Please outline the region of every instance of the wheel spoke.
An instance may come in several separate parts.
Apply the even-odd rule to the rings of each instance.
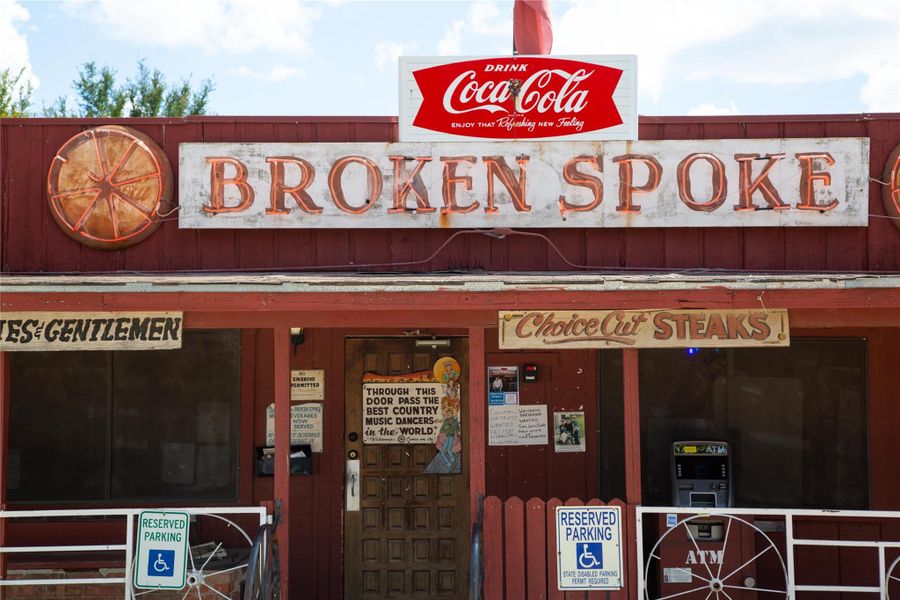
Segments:
[[[727,544],[729,536],[731,526],[733,522],[733,519],[728,519],[728,523],[726,527],[726,530],[722,547],[722,557],[719,563],[716,575],[718,579],[721,575],[722,568],[725,561],[725,553],[727,549]]]
[[[203,600],[200,588],[200,586],[199,585],[194,588],[196,591],[198,600]]]
[[[204,582],[201,584],[204,586],[226,600],[231,600],[231,598],[230,598],[218,590],[209,585]]]
[[[101,156],[101,152],[98,139],[95,133],[91,131],[91,137],[93,141],[97,160],[98,160],[98,164],[101,170],[101,175],[97,178],[100,179],[105,178],[108,173],[107,166],[105,160]]]
[[[249,565],[245,564],[241,564],[243,565],[239,565],[219,571],[209,573],[204,575],[205,578],[209,578],[212,577],[239,569],[245,568]]]
[[[677,597],[703,590],[703,589],[707,589],[707,586],[702,586],[696,588],[673,594],[663,597],[656,599],[659,600],[666,600]]]
[[[193,552],[191,547],[192,546],[188,545],[188,554],[192,570],[195,571],[197,570],[195,564],[193,556]]]
[[[181,599],[181,600],[185,600],[190,592],[191,588],[192,590],[191,586],[187,586],[186,590],[184,594]]]
[[[201,572],[215,555],[218,550],[222,545],[221,541],[209,555],[199,569]]]
[[[767,551],[774,547],[774,546],[769,545],[750,559],[735,569],[727,575],[720,580],[724,582],[732,576],[740,571],[745,567],[754,561]]]
[[[889,579],[900,581],[900,577],[895,576],[890,574]]]
[[[784,590],[778,590],[762,588],[753,588],[744,586],[732,585],[727,585],[723,584],[723,588],[737,589],[742,590],[750,591],[754,592],[786,594],[787,592]]]
[[[159,589],[150,589],[141,592],[135,593],[132,595],[136,597],[160,591]]]
[[[683,522],[693,545],[697,552],[698,558],[702,558],[702,553],[694,537],[690,527],[687,522]],[[714,577],[710,568],[709,569],[709,565],[704,562],[704,566],[709,574],[710,580]]]
[[[111,222],[113,230],[113,234],[115,239],[119,239],[120,233],[117,214],[114,201],[113,194],[111,194],[106,197],[107,201],[108,209],[110,213]]]
[[[729,599],[727,600],[733,600],[733,599],[724,589],[720,589],[721,593]]]

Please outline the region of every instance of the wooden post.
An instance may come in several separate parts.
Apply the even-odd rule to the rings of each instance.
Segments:
[[[280,586],[282,598],[289,598],[290,564],[290,475],[289,471],[290,451],[290,330],[286,326],[273,329],[274,398],[275,410],[275,452],[274,497],[277,512],[280,508],[280,519],[276,533],[281,569]]]
[[[485,348],[485,329],[481,327],[469,328],[469,369],[468,430],[470,467],[469,472],[470,482],[470,524],[474,523],[477,517],[478,504],[479,498],[483,498],[486,490],[485,459],[485,407],[486,403],[485,386],[486,369]]]
[[[626,524],[628,533],[626,543],[627,554],[626,561],[628,588],[636,589],[639,574],[636,567],[637,539],[635,506],[641,505],[641,467],[639,375],[638,362],[638,349],[623,349],[624,434],[626,491]]]
[[[10,395],[9,372],[9,353],[0,352],[0,510],[6,510],[6,492],[8,485],[7,479],[8,475],[7,466],[8,462],[9,434]],[[0,579],[6,579],[7,554],[0,554]],[[0,519],[0,548],[6,544],[6,519]],[[0,599],[3,595],[0,590]]]

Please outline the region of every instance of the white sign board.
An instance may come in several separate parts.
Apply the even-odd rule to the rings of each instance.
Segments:
[[[621,589],[623,585],[621,519],[621,508],[614,506],[584,506],[570,507],[558,506],[556,510],[557,551],[558,561],[558,590],[608,590]]]
[[[324,400],[324,370],[291,370],[290,401],[317,401]]]
[[[433,444],[438,435],[443,419],[440,413],[440,401],[443,394],[443,384],[435,382],[388,382],[384,383],[363,383],[363,444]]]
[[[188,514],[182,512],[144,511],[139,514],[137,537],[137,556],[134,575],[134,587],[144,589],[182,589],[185,585],[190,519]]]
[[[510,405],[508,406],[488,406],[488,412],[489,427],[488,434],[488,445],[498,446],[548,445],[547,405]]]
[[[309,444],[312,452],[319,453],[323,452],[323,406],[320,402],[291,405],[291,445],[304,444]],[[275,442],[275,411],[274,402],[267,407],[266,416],[266,445],[272,447]]]
[[[196,229],[523,228],[581,228],[867,226],[869,208],[869,142],[867,138],[798,138],[794,139],[729,139],[603,142],[327,143],[187,143],[180,146],[179,195],[179,227]]]
[[[5,312],[0,315],[0,352],[21,351],[145,350],[176,349],[182,346],[183,313],[179,312],[102,312]]]

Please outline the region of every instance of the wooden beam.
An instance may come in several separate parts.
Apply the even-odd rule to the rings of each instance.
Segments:
[[[6,498],[8,483],[7,479],[8,451],[10,442],[9,437],[9,418],[10,412],[9,353],[0,352],[0,510],[6,510]],[[0,548],[6,544],[6,525],[7,519],[0,519]],[[0,579],[6,579],[7,554],[0,554]]]
[[[276,531],[281,569],[280,585],[282,598],[289,598],[291,529],[290,488],[290,475],[289,471],[290,449],[290,329],[286,327],[278,327],[273,330],[273,378],[274,401],[275,407],[275,453],[274,498],[276,505],[276,511],[280,510],[280,520]]]
[[[485,388],[486,361],[485,352],[485,329],[481,327],[469,328],[469,346],[468,350],[469,364],[469,377],[468,422],[469,452],[470,524],[476,520],[479,500],[484,498],[486,489],[485,460],[486,451],[485,428],[486,393]]]
[[[4,292],[0,305],[3,311],[26,311],[30,310],[75,311],[172,310],[206,312],[253,312],[275,314],[302,310],[305,326],[346,326],[349,319],[363,320],[358,313],[383,311],[408,314],[410,322],[418,320],[425,314],[437,315],[449,307],[462,307],[465,312],[482,310],[575,309],[657,308],[661,309],[708,308],[759,308],[818,309],[842,311],[848,309],[891,309],[900,307],[900,289],[884,288],[808,289],[773,289],[761,294],[759,290],[738,290],[720,287],[677,290],[643,290],[575,291],[563,289],[543,290],[514,290],[498,292],[479,292],[444,290],[408,292],[163,292]],[[316,318],[318,314],[327,315],[327,319]]]
[[[626,495],[626,531],[630,532],[626,541],[627,556],[626,565],[630,585],[636,585],[637,579],[641,574],[637,573],[636,560],[636,506],[641,504],[641,465],[639,392],[638,349],[623,349],[624,432]]]
[[[639,411],[640,399],[639,393],[638,350],[632,349],[623,349],[624,428],[626,483],[626,503],[631,504],[641,504],[641,453],[640,430],[640,415]]]

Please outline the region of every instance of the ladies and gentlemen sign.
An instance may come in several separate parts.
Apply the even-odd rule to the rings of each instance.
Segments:
[[[786,346],[790,343],[788,312],[784,309],[754,310],[649,310],[579,311],[503,311],[499,313],[499,349],[568,348],[638,348]]]
[[[495,228],[867,226],[869,142],[867,138],[790,139],[696,140],[627,142],[334,143],[188,143],[180,145],[179,226],[183,228]]]
[[[0,351],[108,350],[141,350],[176,349],[181,347],[183,317],[182,312],[136,313],[20,312],[5,312],[0,319]]]

